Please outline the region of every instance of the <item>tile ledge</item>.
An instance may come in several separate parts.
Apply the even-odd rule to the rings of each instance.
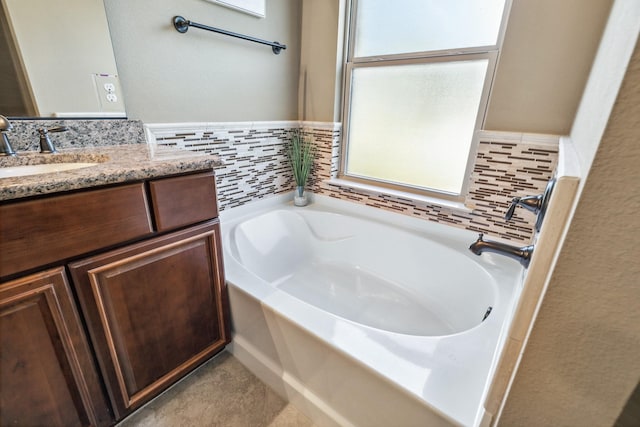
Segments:
[[[561,135],[547,134],[525,133],[504,131],[480,130],[477,135],[480,141],[501,142],[521,144],[546,145],[552,146],[558,148],[559,142]]]
[[[425,204],[440,206],[452,210],[468,213],[472,213],[472,207],[466,206],[464,202],[442,199],[435,197],[421,195],[367,184],[360,183],[348,180],[336,178],[331,178],[322,182],[326,184],[354,189],[371,193],[383,194],[416,202],[427,203]]]

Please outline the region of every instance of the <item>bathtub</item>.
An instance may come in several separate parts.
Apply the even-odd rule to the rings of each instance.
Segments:
[[[318,195],[310,207],[293,207],[284,197],[277,197],[221,212],[225,272],[229,291],[233,330],[232,353],[256,375],[309,416],[319,426],[369,426],[480,425],[483,415],[483,402],[521,287],[523,271],[517,262],[491,253],[478,257],[466,250],[477,234],[463,230]]]

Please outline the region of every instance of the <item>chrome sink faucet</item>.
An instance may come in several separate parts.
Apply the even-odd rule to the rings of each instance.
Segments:
[[[59,127],[48,128],[50,129],[41,128],[37,129],[40,136],[40,152],[49,154],[56,153],[57,151],[54,146],[49,136],[49,133],[59,132],[63,132],[68,130],[68,128],[64,126],[57,126]]]
[[[0,146],[0,157],[5,156],[16,156],[16,154],[10,143],[6,131],[12,130],[12,126],[6,117],[0,115],[0,131],[1,135]]]
[[[473,253],[479,256],[484,252],[491,252],[506,256],[517,260],[526,268],[528,267],[533,253],[534,247],[533,245],[518,248],[517,247],[494,241],[487,241],[483,240],[483,233],[480,233],[477,241],[471,244],[469,248]]]

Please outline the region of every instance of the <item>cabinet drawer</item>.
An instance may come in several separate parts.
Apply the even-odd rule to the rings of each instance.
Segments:
[[[150,186],[152,205],[158,231],[170,230],[214,218],[218,217],[214,172],[210,172],[151,181]]]
[[[96,190],[15,203],[0,205],[0,241],[2,245],[2,256],[0,256],[0,278],[16,273],[147,235],[153,232],[143,183],[138,183],[106,189]]]

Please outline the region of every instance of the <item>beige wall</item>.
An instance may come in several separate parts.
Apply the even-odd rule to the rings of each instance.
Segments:
[[[491,130],[543,133],[565,135],[569,134],[582,93],[612,4],[612,0],[513,0],[512,6],[495,78],[484,128]]]
[[[128,117],[150,122],[297,120],[297,95],[300,47],[300,0],[266,0],[266,18],[259,18],[203,0],[143,0],[129,1],[105,0],[117,64],[126,97]],[[195,22],[286,44],[287,49],[275,56],[269,47],[191,27],[186,34],[179,34],[171,23],[173,15],[180,15]]]
[[[344,40],[344,19],[347,0],[333,0],[329,1],[303,0],[302,13],[302,29],[298,118],[302,120],[337,122],[341,121],[340,113],[341,101],[342,67]]]
[[[545,425],[580,426],[612,426],[640,377],[640,289],[639,285],[640,269],[638,245],[640,234],[638,215],[640,209],[640,170],[637,163],[640,155],[640,49],[636,44],[636,48],[597,152],[540,310],[500,420],[500,425],[537,426]]]
[[[571,137],[574,143],[583,177],[587,175],[606,126],[609,115],[617,96],[628,62],[633,50],[640,26],[640,3],[636,0],[616,0],[605,31],[579,108],[571,130]]]

